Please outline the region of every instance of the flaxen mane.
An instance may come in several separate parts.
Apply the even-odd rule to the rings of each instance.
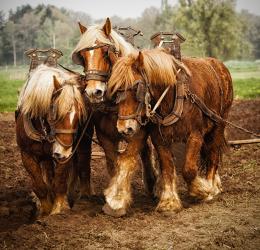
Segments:
[[[31,73],[27,81],[24,85],[21,91],[18,102],[18,107],[23,114],[28,114],[31,118],[44,117],[49,113],[53,92],[55,91],[54,87],[54,83],[53,76],[55,76],[62,86],[62,89],[60,94],[55,101],[57,105],[57,119],[64,117],[74,104],[76,102],[84,117],[86,112],[85,110],[84,101],[80,92],[78,88],[78,76],[64,71],[60,69],[49,67],[45,65],[40,65],[33,71]]]
[[[125,56],[136,51],[134,47],[129,43],[124,40],[124,38],[117,33],[113,30],[112,30],[110,35],[112,39],[110,39],[105,35],[103,30],[102,29],[103,25],[94,25],[89,27],[81,37],[73,52],[72,53],[72,60],[77,64],[82,64],[82,62],[78,53],[82,50],[86,48],[91,47],[94,45],[97,40],[102,43],[114,45],[116,48],[116,50],[120,52],[122,56]]]
[[[162,48],[158,48],[150,50],[142,50],[143,60],[143,64],[144,65],[140,66],[147,79],[148,83],[154,84],[173,85],[177,82],[176,77],[178,67],[179,68],[183,69],[186,73],[190,75],[188,68],[169,54]],[[138,54],[131,54],[127,56],[120,58],[114,65],[112,70],[112,74],[108,83],[108,92],[111,97],[118,89],[126,89],[131,88],[135,84],[134,69],[134,64],[137,58]]]

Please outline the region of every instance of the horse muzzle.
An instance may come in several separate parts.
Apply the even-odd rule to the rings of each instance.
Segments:
[[[137,121],[133,119],[128,119],[130,120],[119,120],[117,123],[117,128],[119,133],[125,137],[131,137],[138,132],[138,131],[140,127]]]
[[[90,84],[86,87],[85,92],[86,95],[88,99],[91,103],[99,103],[104,101],[104,99],[106,91],[106,83],[102,82],[98,82],[95,87],[90,86]]]

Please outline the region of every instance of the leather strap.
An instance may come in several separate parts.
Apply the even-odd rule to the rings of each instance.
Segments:
[[[104,71],[96,70],[88,70],[84,71],[85,73],[85,79],[86,81],[90,80],[94,80],[106,82],[108,79],[110,75],[110,73]]]
[[[178,80],[176,84],[175,101],[173,109],[170,114],[163,118],[157,113],[155,112],[152,113],[150,118],[153,123],[158,123],[164,126],[169,126],[177,122],[180,118],[182,114],[183,110],[183,103],[186,95],[185,90],[186,92],[185,87],[183,81],[183,79],[179,80]],[[161,102],[163,98],[159,98],[160,102]],[[164,95],[163,95],[167,89],[166,89],[162,95],[164,98]],[[180,72],[178,69],[178,73]],[[159,106],[158,104],[156,108]]]

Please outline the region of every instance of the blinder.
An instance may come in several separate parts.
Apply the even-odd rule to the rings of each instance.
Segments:
[[[139,82],[137,87],[136,94],[136,98],[138,101],[139,102],[144,102],[147,89],[146,88],[145,84],[143,82]]]
[[[150,103],[149,105],[150,99],[150,95],[148,87],[142,80],[136,80],[132,89],[136,89],[136,98],[138,102],[138,106],[135,112],[135,113],[128,115],[124,116],[122,115],[118,115],[118,119],[121,120],[133,119],[137,120],[137,122],[143,126],[147,124],[148,120],[147,118],[143,119],[142,114],[143,107],[145,107],[146,111],[147,114],[148,112],[147,108],[148,109],[150,109]],[[116,101],[117,104],[126,99],[126,90],[118,90],[117,94]]]

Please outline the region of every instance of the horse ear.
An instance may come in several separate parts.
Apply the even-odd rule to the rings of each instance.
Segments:
[[[79,22],[78,23],[80,30],[81,34],[84,34],[87,29],[86,27]]]
[[[138,70],[142,69],[144,64],[144,59],[143,54],[140,50],[138,56],[136,59],[134,63],[135,68]]]
[[[53,75],[53,79],[54,85],[56,91],[60,89],[61,87],[61,85],[57,79],[55,75]]]
[[[103,27],[103,30],[107,37],[108,36],[109,36],[111,32],[111,22],[109,18],[107,18],[105,23]]]

